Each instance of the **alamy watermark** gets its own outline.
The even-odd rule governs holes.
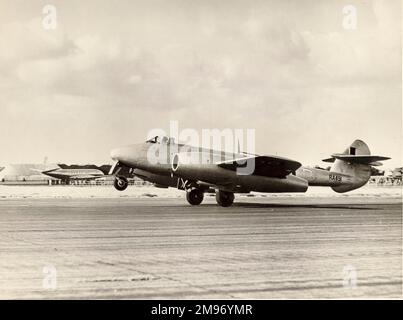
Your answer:
[[[180,130],[178,121],[170,121],[169,133],[160,128],[156,128],[149,131],[147,135],[149,142],[155,142],[149,146],[147,154],[147,159],[150,164],[171,164],[175,170],[175,165],[185,164],[187,165],[214,164],[226,162],[233,164],[238,175],[248,175],[253,174],[255,167],[255,162],[254,158],[256,141],[255,138],[255,129],[202,129],[201,133],[194,129],[188,128]]]
[[[55,266],[51,264],[44,266],[42,270],[43,275],[42,284],[43,289],[48,290],[56,290],[57,288],[57,270]]]
[[[357,272],[356,268],[352,265],[347,265],[343,267],[343,281],[342,283],[344,288],[351,289],[355,289],[357,286]]]
[[[57,27],[57,11],[55,6],[53,5],[47,4],[49,5],[45,5],[42,9],[43,17],[42,21],[42,25],[45,30],[55,30]]]
[[[347,5],[342,8],[343,19],[342,20],[342,27],[346,30],[356,30],[357,28],[357,10],[355,6],[351,5]]]

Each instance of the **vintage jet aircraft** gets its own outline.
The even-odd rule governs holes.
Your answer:
[[[269,155],[262,156],[244,153],[228,153],[211,149],[200,148],[174,142],[173,138],[158,136],[143,143],[118,148],[111,151],[111,156],[115,163],[109,174],[115,176],[115,189],[122,191],[128,187],[128,177],[119,173],[124,171],[163,188],[173,187],[185,190],[187,201],[192,205],[200,205],[206,192],[216,192],[216,200],[218,204],[224,207],[232,205],[234,198],[234,193],[248,193],[252,191],[273,193],[290,192],[306,192],[309,186],[327,186],[340,193],[356,189],[366,184],[370,177],[372,166],[382,165],[379,161],[391,159],[387,157],[372,156],[368,147],[362,140],[356,140],[341,154],[334,154],[328,159],[322,160],[334,163],[329,170],[311,167],[304,167],[298,162],[287,158]],[[254,168],[252,172],[242,173],[242,169]]]
[[[40,172],[43,174],[61,180],[68,184],[73,180],[81,180],[85,181],[94,180],[104,177],[106,175],[102,171],[98,169],[88,168],[57,168]]]

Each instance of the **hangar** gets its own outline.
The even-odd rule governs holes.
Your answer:
[[[3,184],[38,184],[40,185],[51,184],[51,180],[55,179],[47,177],[41,173],[42,171],[55,169],[59,166],[55,164],[10,164],[6,166],[0,172],[0,182]]]

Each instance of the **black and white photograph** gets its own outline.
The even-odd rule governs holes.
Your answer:
[[[251,317],[257,312],[250,300],[402,300],[402,183],[403,161],[402,116],[402,2],[398,0],[149,0],[31,0],[0,0],[0,300],[154,300],[146,312],[153,320],[170,316],[176,319],[191,315]],[[193,308],[175,306],[182,301],[191,301]]]

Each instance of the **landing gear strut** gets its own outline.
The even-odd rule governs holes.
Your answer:
[[[216,192],[216,200],[219,205],[223,207],[228,207],[232,205],[234,201],[234,194],[231,192],[223,191],[219,190],[217,191]]]
[[[186,198],[190,205],[200,205],[204,198],[204,192],[198,189],[192,189],[186,192]]]
[[[119,176],[118,178],[118,175],[115,179],[114,183],[114,187],[119,191],[124,191],[128,186],[128,181],[125,177]]]

